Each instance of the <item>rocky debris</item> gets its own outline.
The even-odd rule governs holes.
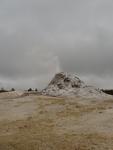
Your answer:
[[[49,84],[42,92],[43,95],[56,96],[61,96],[76,97],[74,96],[79,97],[94,98],[98,97],[97,98],[101,97],[100,98],[110,96],[104,93],[99,89],[96,88],[92,86],[88,86],[82,81],[74,74],[70,74],[62,72],[55,75],[55,76]]]

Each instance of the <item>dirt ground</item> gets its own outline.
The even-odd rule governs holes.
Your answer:
[[[29,96],[14,98],[10,98],[10,96],[0,98],[0,150],[113,150],[113,99],[105,100],[88,99],[74,98],[60,98],[41,96],[37,96]]]

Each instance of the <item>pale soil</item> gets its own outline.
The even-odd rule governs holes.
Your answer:
[[[75,98],[73,99],[59,98],[43,96],[29,96],[17,98],[13,98],[9,95],[5,97],[0,97],[0,150],[113,150],[113,99],[106,100],[86,99]]]

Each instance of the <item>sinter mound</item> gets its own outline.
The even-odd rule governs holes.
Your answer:
[[[62,72],[57,74],[56,74],[54,78],[52,80],[47,87],[47,88],[44,89],[42,93],[45,95],[54,96],[61,96],[76,97],[74,96],[78,97],[97,98],[95,97],[100,98],[110,96],[104,93],[99,89],[96,88],[92,86],[89,86],[85,85],[85,83],[78,78],[75,74],[70,74]]]

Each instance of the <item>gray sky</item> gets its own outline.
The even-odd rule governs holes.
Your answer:
[[[95,85],[99,87],[113,88],[113,21],[113,0],[0,0],[0,87],[11,87],[22,88],[33,87],[42,88],[46,86],[56,72],[62,71],[76,73],[84,80],[89,84]]]

